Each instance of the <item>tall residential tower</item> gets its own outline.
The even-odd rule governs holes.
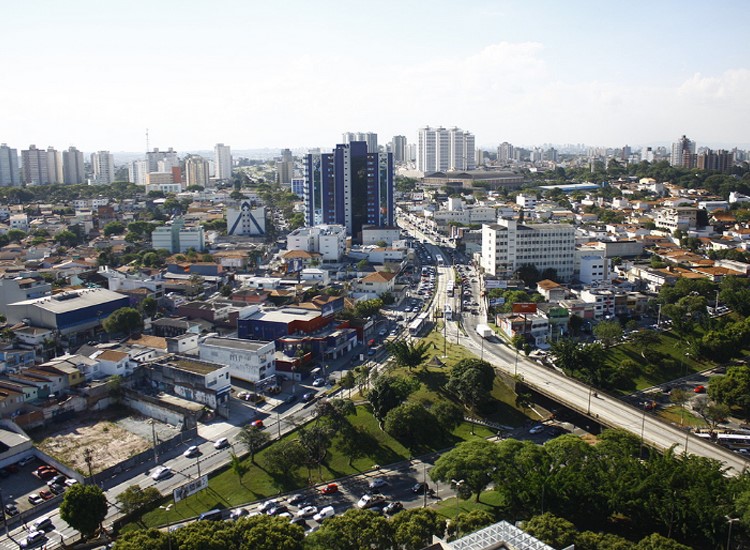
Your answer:
[[[4,142],[0,146],[0,186],[19,186],[21,182],[20,182],[17,150],[9,147]]]

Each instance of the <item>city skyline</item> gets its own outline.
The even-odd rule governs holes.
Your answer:
[[[209,150],[217,143],[229,143],[233,149],[333,147],[344,131],[374,131],[382,144],[399,134],[415,144],[418,129],[424,125],[467,128],[476,136],[477,147],[495,146],[504,141],[520,146],[547,143],[583,143],[593,146],[646,146],[672,143],[685,133],[701,147],[749,147],[750,67],[746,54],[750,41],[739,17],[708,18],[698,1],[634,2],[618,12],[602,9],[599,3],[476,1],[457,6],[438,0],[426,12],[420,4],[385,1],[366,18],[333,8],[333,2],[241,3],[220,0],[209,5],[201,2],[104,4],[75,0],[62,6],[54,2],[22,3],[0,22],[0,45],[4,52],[6,80],[0,94],[1,141],[21,151],[31,144],[65,150],[72,144],[82,151],[145,152],[148,127],[151,146],[182,151]],[[744,3],[734,0],[714,7],[724,13],[743,13]]]

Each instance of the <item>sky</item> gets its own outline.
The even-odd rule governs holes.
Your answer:
[[[335,0],[178,0],[29,0],[6,6],[0,25],[0,141],[20,150],[31,144],[61,150],[73,145],[82,150],[145,151],[147,128],[151,147],[184,151],[210,149],[220,141],[235,149],[333,147],[346,131],[376,131],[381,145],[400,134],[415,142],[419,126],[456,126],[474,133],[478,147],[493,148],[504,140],[519,146],[577,143],[618,147],[668,144],[685,134],[700,146],[750,148],[750,34],[747,27],[748,1],[659,0],[619,2],[575,0],[382,0],[366,3]]]

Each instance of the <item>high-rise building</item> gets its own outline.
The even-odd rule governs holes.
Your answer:
[[[99,151],[91,154],[91,160],[94,183],[100,185],[108,185],[115,181],[114,156],[108,151]]]
[[[418,138],[417,169],[424,173],[443,171],[472,170],[476,168],[475,147],[475,137],[470,132],[461,130],[456,127],[448,129],[441,127],[436,128],[424,127],[419,129]]]
[[[361,241],[361,233],[364,226],[390,227],[394,224],[393,203],[393,182],[394,174],[392,153],[368,153],[366,142],[356,141],[347,144],[339,144],[332,153],[309,153],[306,158],[305,167],[305,212],[307,225],[334,224],[343,225],[354,240]]]
[[[170,147],[167,152],[161,151],[157,148],[155,148],[151,151],[146,153],[146,158],[148,162],[148,172],[166,171],[170,171],[171,168],[175,166],[179,166],[179,160],[175,151]],[[160,170],[159,161],[167,161],[166,170]],[[162,164],[162,168],[166,167]]]
[[[733,153],[725,150],[712,151],[711,149],[708,149],[697,156],[697,167],[701,169],[728,173],[734,164],[734,157]]]
[[[16,186],[20,185],[20,181],[18,163],[18,155],[16,149],[8,147],[6,143],[2,143],[0,146],[0,186]]]
[[[672,148],[670,162],[671,166],[679,166],[687,168],[695,168],[697,159],[695,155],[696,151],[696,143],[683,135],[677,142],[672,143]]]
[[[357,141],[364,141],[367,145],[367,153],[379,153],[378,146],[377,134],[372,132],[347,132],[342,135],[343,143],[346,144]]]
[[[85,169],[83,153],[72,146],[67,151],[63,151],[62,155],[63,163],[63,182],[66,184],[82,184],[85,180]]]
[[[33,185],[45,185],[49,183],[47,156],[47,152],[36,148],[32,143],[28,150],[22,150],[22,165],[23,181],[28,184]]]
[[[276,162],[276,170],[277,172],[276,177],[277,183],[284,184],[291,184],[292,179],[294,176],[294,158],[290,149],[283,149],[281,152],[281,159]]]
[[[534,265],[540,272],[546,269],[554,269],[558,278],[563,281],[572,279],[575,262],[575,228],[568,224],[534,224],[524,225],[515,220],[499,219],[497,224],[486,224],[482,226],[482,248],[481,265],[489,275],[508,275],[513,273],[520,267],[527,264]]]
[[[129,182],[139,185],[146,185],[148,173],[148,160],[137,160],[132,162],[128,166],[128,176]]]
[[[215,144],[214,153],[215,175],[216,180],[221,181],[230,181],[232,177],[232,159],[230,146],[226,146],[222,143]]]
[[[51,146],[49,146],[47,150],[47,169],[49,181],[50,184],[59,184],[63,183],[63,168],[62,155]]]
[[[197,186],[208,187],[210,183],[209,166],[208,162],[202,157],[198,155],[191,155],[185,160],[186,183],[187,186]]]
[[[502,142],[498,147],[497,155],[497,159],[498,163],[506,164],[514,160],[514,149],[513,145],[507,142]]]
[[[399,164],[407,162],[407,137],[400,135],[392,137],[392,150],[394,162]]]

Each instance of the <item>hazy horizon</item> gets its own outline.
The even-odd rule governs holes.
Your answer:
[[[504,140],[518,146],[576,143],[606,147],[667,145],[684,134],[701,146],[716,148],[750,148],[750,60],[750,35],[744,26],[745,1],[729,0],[710,5],[694,0],[637,1],[603,8],[599,2],[472,0],[461,4],[440,0],[428,4],[385,0],[368,12],[328,0],[276,3],[256,1],[113,2],[40,0],[15,4],[0,22],[0,40],[6,77],[0,91],[0,141],[20,150],[32,144],[61,150],[73,145],[82,151],[145,152],[147,127],[151,147],[181,151],[208,150],[221,141],[234,150],[332,148],[346,131],[374,131],[383,145],[397,134],[414,143],[419,126],[457,126],[473,133],[480,148],[491,149]],[[731,16],[708,17],[708,11]]]

